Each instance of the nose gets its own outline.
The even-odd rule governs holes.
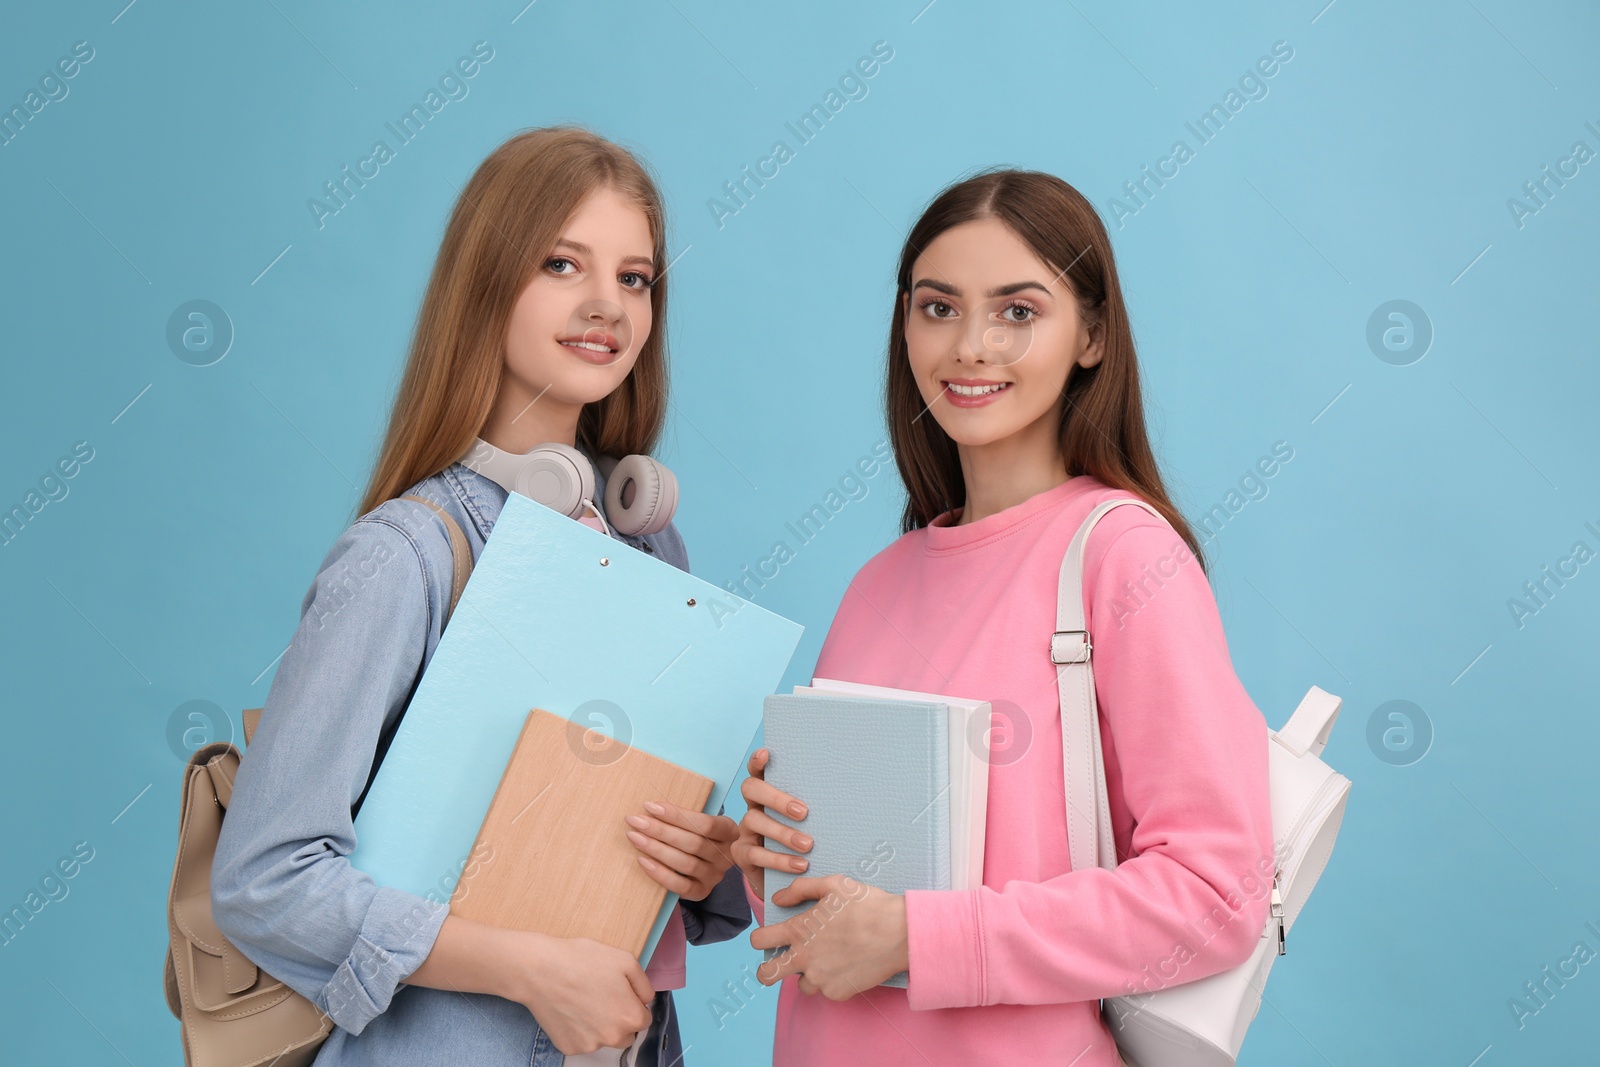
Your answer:
[[[963,329],[959,330],[954,347],[953,355],[957,363],[983,363],[988,361],[988,347],[986,343],[985,326],[981,321],[975,319],[968,322]]]
[[[584,302],[580,307],[578,313],[580,318],[594,325],[610,325],[620,321],[625,315],[624,309],[616,302],[600,296]]]
[[[631,350],[635,339],[634,325],[626,310],[617,302],[601,296],[592,296],[577,307],[574,317],[573,324],[584,339],[615,346],[619,355]]]
[[[992,366],[1007,366],[1020,360],[1030,348],[1033,332],[1032,321],[1011,324],[993,322],[982,316],[974,315],[964,326],[954,354],[959,363],[964,359]]]

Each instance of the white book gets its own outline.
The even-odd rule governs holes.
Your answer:
[[[944,705],[948,708],[951,858],[951,888],[977,889],[982,883],[987,810],[991,708],[990,702],[816,677],[810,686],[794,686],[794,694],[831,694],[922,701]]]

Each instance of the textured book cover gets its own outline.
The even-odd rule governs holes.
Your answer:
[[[777,694],[766,697],[763,706],[764,744],[772,754],[763,777],[775,786],[804,800],[809,814],[801,821],[769,808],[767,813],[782,824],[801,829],[813,838],[809,869],[799,874],[769,870],[764,873],[766,925],[781,922],[815,906],[812,900],[795,907],[774,906],[771,895],[798,878],[842,873],[888,892],[951,888],[948,707],[937,703],[841,696]],[[797,854],[780,841],[768,839],[765,846],[776,853]],[[905,988],[909,976],[903,971],[882,983]],[[812,921],[826,922],[826,914],[819,909]],[[781,953],[782,948],[766,950],[767,960]]]
[[[949,713],[951,844],[951,889],[977,889],[982,886],[987,820],[988,781],[993,736],[992,707],[988,700],[909,690],[864,683],[816,677],[811,686],[795,686],[794,694],[812,693],[929,702],[946,705]]]
[[[636,848],[625,838],[623,815],[639,813],[645,800],[667,801],[689,810],[702,810],[713,781],[544,710],[531,711],[498,787],[464,872],[450,901],[451,914],[503,928],[537,932],[559,937],[585,937],[640,955],[667,891],[638,865]]]

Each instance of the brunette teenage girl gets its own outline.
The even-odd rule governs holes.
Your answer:
[[[754,947],[793,946],[757,973],[764,983],[780,982],[773,1058],[778,1067],[1071,1063],[1078,1067],[1114,1067],[1121,1062],[1097,1001],[1147,988],[1152,973],[1168,984],[1201,978],[1244,962],[1265,930],[1267,897],[1242,894],[1273,861],[1265,721],[1234,672],[1198,540],[1169,499],[1147,437],[1134,344],[1108,237],[1091,204],[1066,182],[1045,173],[1005,170],[980,174],[943,190],[912,228],[901,253],[887,353],[887,423],[907,495],[900,537],[867,562],[849,584],[816,662],[816,676],[991,701],[994,711],[982,888],[890,893],[835,876],[802,876],[773,899],[782,906],[819,901],[799,917],[751,932]],[[1138,507],[1113,508],[1088,536],[1083,590],[1118,867],[1072,870],[1069,851],[1057,676],[1049,653],[1062,557],[1083,519],[1100,501],[1141,498],[1165,518]],[[762,848],[767,835],[804,854],[812,842],[764,812],[770,806],[804,822],[804,801],[763,782],[767,750],[753,754],[742,792],[749,805],[735,850],[759,918],[765,869],[805,871],[805,860]],[[908,989],[877,984],[908,970]]]

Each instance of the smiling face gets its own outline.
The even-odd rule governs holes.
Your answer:
[[[911,371],[929,411],[958,446],[977,447],[1033,433],[1054,449],[1068,375],[1072,366],[1094,366],[1102,356],[1100,332],[1087,329],[1062,270],[1042,262],[1025,241],[996,218],[984,218],[951,227],[928,244],[912,265],[910,292],[905,295],[905,340]]]
[[[581,406],[605,398],[627,378],[654,324],[650,288],[656,277],[653,234],[643,209],[612,187],[601,187],[579,204],[557,241],[517,298],[510,318],[505,345],[505,372],[495,409],[482,436],[510,451],[523,452],[544,441],[565,440],[570,444]]]

